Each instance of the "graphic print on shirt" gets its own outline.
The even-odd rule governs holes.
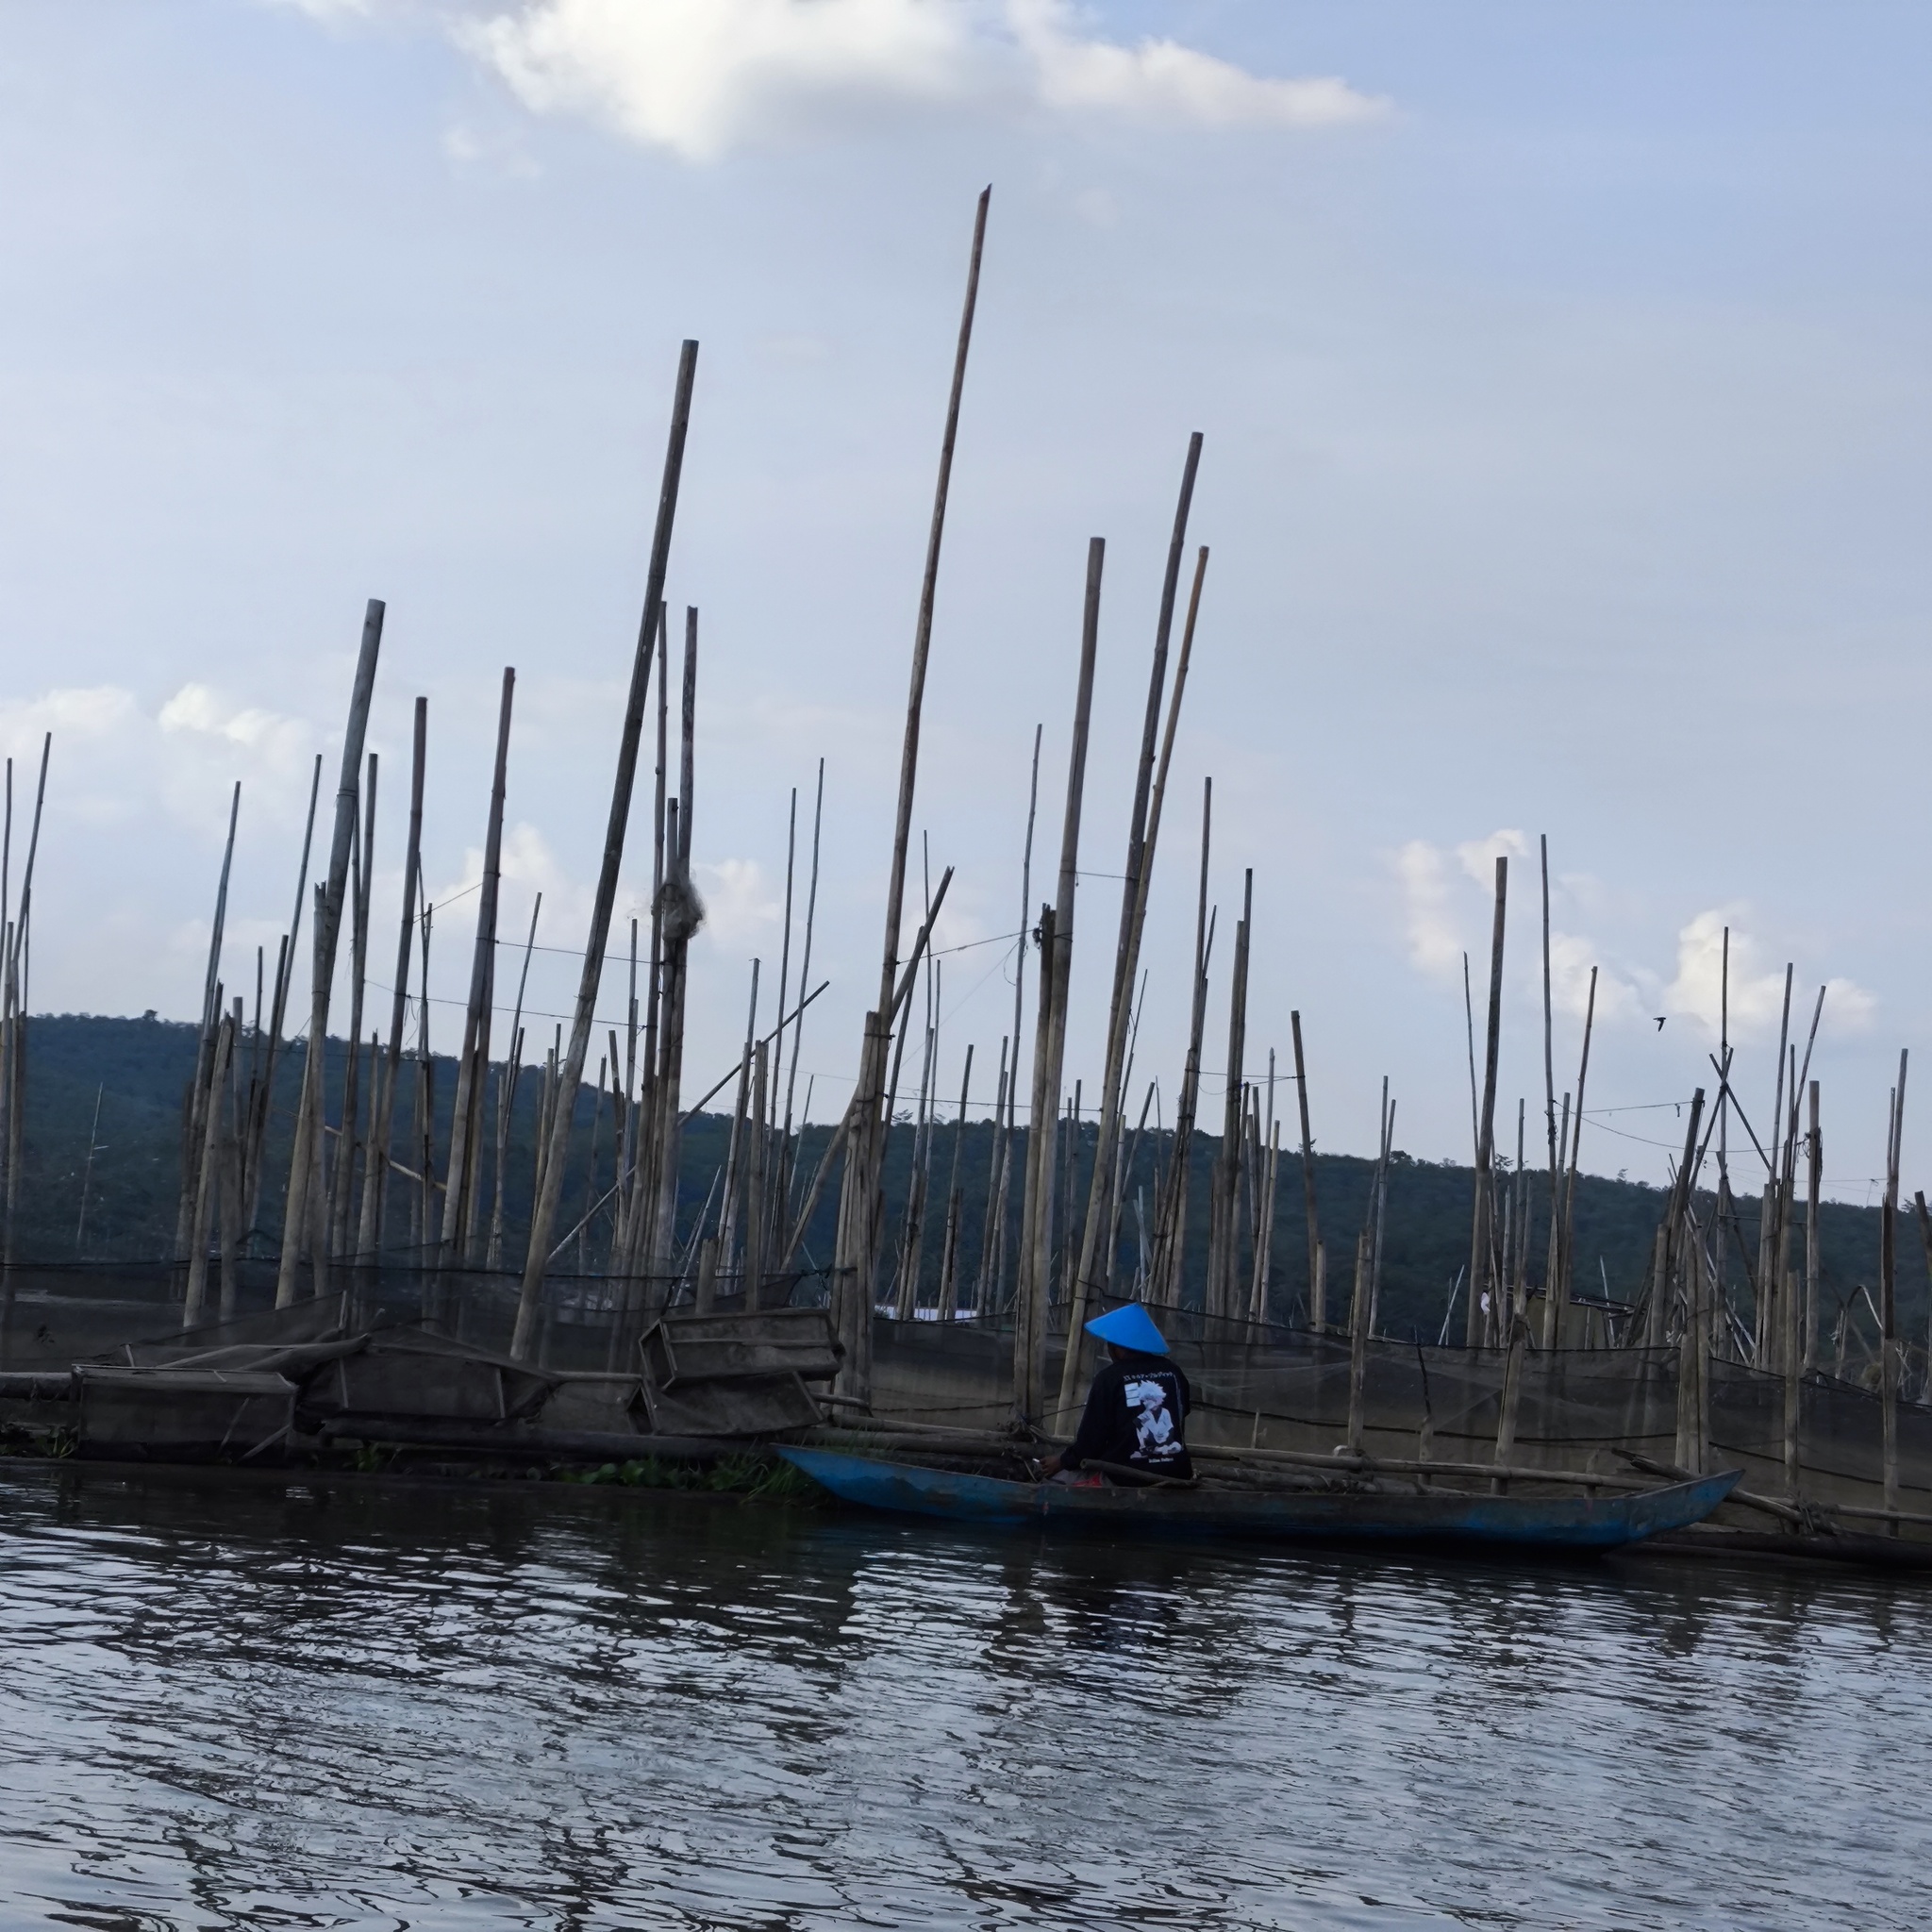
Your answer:
[[[1177,1390],[1171,1374],[1155,1374],[1126,1380],[1124,1386],[1124,1399],[1133,1417],[1136,1436],[1133,1460],[1154,1463],[1174,1460],[1184,1452],[1178,1428]]]

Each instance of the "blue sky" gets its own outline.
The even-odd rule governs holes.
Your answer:
[[[378,917],[394,917],[410,699],[431,695],[429,874],[440,896],[475,876],[499,667],[519,668],[507,929],[542,888],[548,941],[582,935],[679,339],[704,344],[670,596],[704,611],[699,858],[711,911],[688,1065],[729,1064],[752,956],[775,958],[788,793],[828,760],[814,1112],[842,1101],[876,953],[900,706],[973,195],[993,182],[991,226],[941,587],[917,824],[954,866],[941,1087],[998,1058],[1033,725],[1044,722],[1040,884],[1056,847],[1087,537],[1109,543],[1081,913],[1090,936],[1108,928],[1166,531],[1188,432],[1207,437],[1192,536],[1214,549],[1154,908],[1141,1064],[1170,1102],[1181,1058],[1198,787],[1216,780],[1215,897],[1231,921],[1244,866],[1257,870],[1250,1049],[1287,1048],[1289,1008],[1304,1012],[1318,1139],[1365,1150],[1385,1072],[1412,1153],[1467,1152],[1459,952],[1484,945],[1489,856],[1515,850],[1503,1101],[1541,1092],[1532,851],[1546,831],[1557,882],[1559,1086],[1573,1083],[1584,976],[1602,974],[1585,1164],[1656,1177],[1677,1101],[1708,1074],[1717,934],[1731,924],[1743,1102],[1768,1115],[1784,961],[1804,1007],[1831,980],[1818,1058],[1835,1189],[1863,1198],[1898,1051],[1932,1036],[1922,886],[1928,491],[1926,14],[1905,6],[1046,5],[1018,0],[195,0],[83,8],[20,0],[0,22],[0,550],[15,642],[0,683],[0,735],[18,760],[57,733],[36,924],[36,1008],[192,1012],[229,784],[244,783],[230,981],[287,922],[308,758],[337,732],[364,596],[391,604],[375,736],[385,765]],[[1107,961],[1083,954],[1072,1070],[1093,1083]],[[439,924],[437,993],[461,996],[466,900]],[[561,954],[532,975],[539,1010],[563,1009],[571,965]],[[1208,1028],[1225,1037],[1224,944]]]

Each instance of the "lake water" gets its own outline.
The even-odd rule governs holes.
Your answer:
[[[1921,1927],[1932,1920],[1924,1858],[1932,1836],[1932,1591],[1915,1583],[1650,1560],[1551,1568],[982,1536],[775,1506],[536,1485],[483,1489],[11,1470],[0,1488],[0,1923],[151,1931],[208,1927]]]

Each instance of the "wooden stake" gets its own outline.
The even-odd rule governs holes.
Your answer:
[[[916,783],[924,691],[929,655],[939,564],[956,440],[976,298],[991,188],[978,197],[968,277],[958,340],[915,629],[885,914],[877,1014],[886,1017],[891,1009],[903,916],[905,876]],[[846,1400],[869,1402],[871,1391],[871,1328],[882,1194],[882,1172],[890,1124],[878,1118],[884,1090],[862,1084],[855,1095],[858,1110],[847,1158],[835,1278],[835,1304],[845,1352],[837,1387]],[[884,1052],[861,1052],[860,1074],[882,1081],[887,1065]]]
[[[1908,1054],[1901,1049],[1897,1085],[1893,1093],[1888,1141],[1886,1185],[1880,1237],[1880,1326],[1884,1509],[1893,1511],[1899,1508],[1897,1415],[1900,1374],[1897,1329],[1895,1243],[1899,1196],[1902,1133]]]
[[[439,1258],[442,1268],[454,1268],[475,1258],[469,1251],[470,1231],[476,1219],[481,1144],[483,1086],[488,1074],[492,1013],[503,827],[507,791],[507,767],[515,685],[514,668],[506,667],[502,675],[498,726],[488,812],[468,1001],[458,1069]],[[574,1111],[575,1082],[567,1083],[571,1100],[565,1115]]]
[[[1036,1074],[1036,1098],[1044,1108],[1033,1115],[1028,1148],[1028,1186],[1023,1206],[1022,1293],[1039,1307],[1041,1323],[1049,1291],[1055,1206],[1053,1197],[1058,1149],[1058,1104],[1061,1087],[1073,950],[1078,857],[1106,541],[1098,537],[1089,540],[1080,658],[1053,927],[1055,954],[1046,1065]],[[1070,1336],[1068,1348],[1077,1355],[1079,1342]],[[1036,1406],[1024,1413],[1037,1420],[1042,1412]],[[1044,1374],[1043,1348],[1037,1367]]]
[[[1482,1107],[1479,1118],[1466,1347],[1480,1347],[1485,1301],[1493,1287],[1492,1222],[1492,1173],[1493,1120],[1500,1040],[1502,986],[1507,884],[1507,858],[1500,854],[1496,860],[1487,1044]]]
[[[406,1026],[413,934],[421,880],[421,834],[426,763],[426,697],[418,695],[414,705],[410,793],[402,900],[388,1047],[372,1119],[371,1139],[357,1243],[358,1256],[365,1266],[375,1266],[382,1248],[389,1183],[394,1109]]]
[[[655,634],[659,617],[694,377],[697,343],[688,340],[682,346],[656,527],[648,568],[641,623],[621,736],[610,813],[562,1079],[562,1089],[573,1102],[581,1078],[592,1025],[631,805]],[[530,1239],[511,1347],[512,1357],[526,1359],[534,1346],[545,1268],[563,1185],[572,1104],[559,1107],[539,1195],[533,1205]]]
[[[364,741],[386,608],[378,598],[368,602],[346,726],[328,873],[322,902],[323,925],[315,935],[315,971],[301,1102],[296,1121],[276,1291],[276,1307],[288,1307],[295,1300],[298,1259],[311,1208],[311,1190],[323,1141],[323,1091],[329,1004],[341,915],[346,890],[351,848],[355,837]],[[318,1283],[325,1267],[325,1252],[316,1253]]]
[[[1307,1076],[1300,1015],[1296,1009],[1291,1014],[1300,1128],[1308,1279],[1308,1318],[1310,1329],[1319,1334],[1326,1327],[1317,1200],[1316,1178]]]

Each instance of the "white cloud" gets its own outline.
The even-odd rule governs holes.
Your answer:
[[[1469,954],[1478,998],[1483,994],[1491,928],[1496,858],[1509,858],[1517,916],[1537,920],[1537,875],[1531,868],[1531,843],[1520,829],[1501,828],[1485,838],[1463,841],[1447,850],[1422,841],[1410,841],[1395,854],[1394,867],[1403,895],[1406,937],[1412,965],[1430,976],[1460,984],[1464,954]],[[1550,936],[1551,995],[1554,1010],[1581,1021],[1589,1008],[1591,971],[1596,970],[1595,1019],[1603,1024],[1624,1018],[1640,1009],[1640,987],[1649,977],[1639,970],[1623,976],[1603,964],[1603,950],[1591,937],[1564,931],[1553,924]],[[1540,934],[1533,925],[1530,948],[1511,955],[1512,978],[1532,985],[1540,1006],[1541,970]]]
[[[1234,65],[1167,40],[1146,39],[1131,47],[1078,37],[1068,29],[1073,10],[1060,0],[1008,0],[1007,14],[1016,41],[1034,64],[1039,100],[1054,108],[1100,108],[1152,122],[1213,126],[1270,125],[1309,126],[1361,121],[1386,111],[1386,103],[1359,93],[1337,77],[1279,79],[1256,76]]]
[[[457,42],[491,68],[532,112],[577,114],[691,161],[711,161],[741,143],[844,125],[865,111],[990,107],[1106,114],[1151,125],[1323,126],[1376,117],[1387,106],[1334,78],[1270,79],[1164,39],[1125,46],[1080,34],[1065,0],[524,0],[503,11],[452,22]]]
[[[726,858],[714,863],[694,862],[692,866],[708,913],[704,932],[722,949],[752,951],[762,944],[777,945],[783,908],[782,897],[757,860]]]
[[[1405,899],[1406,925],[1411,961],[1420,971],[1437,976],[1458,974],[1465,945],[1452,896],[1451,880],[1441,850],[1424,841],[1415,841],[1402,847],[1394,861]]]
[[[1698,913],[1678,934],[1676,975],[1664,990],[1666,1011],[1696,1020],[1714,1039],[1721,1033],[1725,1007],[1725,934],[1728,927],[1728,1029],[1731,1040],[1761,1038],[1776,1030],[1783,1007],[1785,972],[1763,967],[1759,943],[1734,923],[1748,908],[1717,908]],[[1857,1032],[1867,1027],[1876,1008],[1873,994],[1847,978],[1827,980],[1824,1022],[1833,1032]],[[1795,1030],[1808,1024],[1807,989],[1794,983],[1792,1025]]]

